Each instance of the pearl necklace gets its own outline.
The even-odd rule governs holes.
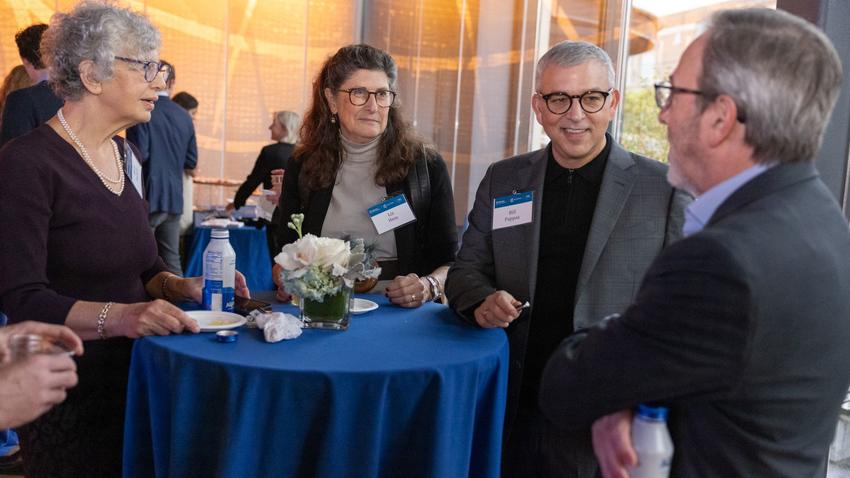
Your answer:
[[[125,177],[121,158],[116,144],[114,140],[110,140],[112,147],[114,157],[119,174],[119,179],[112,179],[106,176],[94,163],[84,145],[71,129],[64,117],[61,107],[56,114],[61,125],[70,138],[78,148],[82,158],[86,163],[95,173],[105,187],[111,192],[119,196],[123,191],[125,183]]]

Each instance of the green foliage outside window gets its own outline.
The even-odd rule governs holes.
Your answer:
[[[667,141],[666,126],[658,122],[658,116],[659,110],[655,103],[653,86],[634,89],[627,89],[623,106],[623,125],[620,142],[625,149],[666,163],[669,146]]]

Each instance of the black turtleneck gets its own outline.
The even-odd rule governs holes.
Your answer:
[[[522,383],[521,403],[528,405],[536,404],[539,382],[546,362],[559,343],[573,331],[574,304],[577,281],[605,167],[611,147],[611,137],[606,134],[606,145],[599,155],[578,169],[567,169],[558,164],[554,158],[550,143],[543,192],[539,250],[536,285]]]

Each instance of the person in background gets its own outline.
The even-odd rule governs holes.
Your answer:
[[[269,127],[271,140],[276,142],[263,147],[255,163],[251,172],[237,190],[233,203],[227,204],[226,211],[231,212],[243,206],[248,198],[261,183],[265,190],[272,190],[272,170],[285,170],[294,149],[298,136],[300,118],[297,113],[290,111],[278,111],[273,114],[272,121]],[[270,255],[272,259],[280,252],[276,238],[277,234],[273,226],[274,222],[274,216],[271,222],[260,220],[259,222],[266,226],[267,239]],[[279,214],[277,208],[274,214]]]
[[[667,246],[680,238],[684,208],[690,198],[665,182],[666,165],[625,150],[606,132],[620,102],[612,63],[606,51],[588,42],[566,41],[553,46],[538,62],[532,108],[551,141],[547,148],[493,163],[480,183],[455,265],[450,269],[445,290],[451,307],[469,322],[485,328],[506,328],[511,354],[502,464],[502,476],[594,477],[597,470],[589,429],[563,433],[544,418],[537,404],[537,390],[545,362],[561,341],[574,331],[591,326],[606,315],[621,312],[630,302],[652,260]],[[507,206],[519,198],[529,205],[523,215],[521,207]],[[518,307],[526,300],[531,306],[525,312]]]
[[[181,263],[185,261],[188,244],[186,238],[194,223],[194,195],[193,178],[199,174],[199,168],[197,164],[194,169],[184,169],[183,178],[183,211],[181,215],[180,222],[181,248],[180,249]],[[185,109],[191,117],[194,125],[199,106],[199,101],[192,95],[184,91],[180,91],[172,97],[172,101]]]
[[[169,92],[175,81],[175,70],[172,64],[161,62],[170,69],[166,89],[158,92],[157,104],[151,115],[151,121],[134,125],[127,130],[127,139],[139,148],[143,165],[145,197],[148,201],[150,210],[149,223],[156,237],[159,254],[174,274],[182,275],[182,266],[180,258],[180,220],[184,210],[183,197],[183,177],[186,170],[192,173],[197,164],[198,153],[194,125],[189,113],[170,99]]]
[[[318,236],[363,238],[366,244],[374,246],[374,254],[382,268],[380,279],[390,282],[384,290],[391,302],[403,307],[417,307],[440,296],[446,273],[457,249],[457,237],[451,184],[445,164],[440,155],[417,138],[403,119],[396,103],[397,67],[390,54],[368,45],[361,44],[343,47],[325,62],[313,84],[312,103],[301,128],[300,141],[286,170],[279,208],[281,212],[277,229],[279,247],[294,242],[298,236],[286,225],[293,213],[304,213],[303,232]],[[369,208],[403,192],[406,206],[412,210],[416,220],[379,234],[368,212]]]
[[[148,224],[148,207],[122,170],[126,144],[117,133],[139,122],[149,121],[169,70],[159,62],[160,34],[147,18],[131,10],[99,2],[80,2],[68,13],[55,13],[43,41],[44,62],[50,67],[50,85],[66,103],[47,123],[0,148],[0,293],[0,304],[12,323],[34,320],[67,326],[85,341],[86,355],[75,357],[80,383],[68,392],[67,399],[34,421],[19,428],[26,477],[86,476],[101,477],[121,475],[124,413],[132,339],[142,336],[199,331],[198,324],[170,301],[201,301],[203,279],[174,276],[157,255],[156,241]],[[235,275],[237,294],[249,294],[243,275]]]
[[[194,122],[199,107],[199,103],[197,99],[192,95],[184,91],[182,91],[177,93],[172,97],[172,101],[185,109],[189,114]]]
[[[22,65],[17,65],[11,69],[9,73],[4,79],[2,85],[0,88],[0,129],[2,129],[2,117],[8,95],[14,91],[31,86],[32,82],[24,66]]]
[[[49,354],[37,354],[25,357],[13,357],[9,339],[17,334],[35,334],[52,343],[78,356],[83,354],[83,346],[80,338],[67,327],[30,321],[26,321],[13,325],[0,327],[0,427],[14,427],[23,425],[37,418],[55,405],[65,400],[66,390],[75,386],[78,380],[75,363],[67,353]]]
[[[669,81],[656,84],[656,99],[670,144],[668,181],[697,197],[687,209],[684,238],[664,250],[649,269],[633,303],[624,312],[564,341],[547,364],[540,388],[540,405],[547,418],[560,429],[593,428],[594,449],[604,477],[626,477],[637,459],[630,437],[632,408],[647,401],[669,407],[668,424],[674,447],[670,477],[825,477],[829,450],[850,378],[850,231],[838,202],[819,177],[814,161],[841,88],[842,70],[839,56],[824,33],[805,20],[782,11],[762,8],[721,11],[713,16],[706,31],[687,47]]]
[[[26,28],[16,34],[15,39],[21,60],[31,81],[32,86],[12,92],[6,99],[2,119],[0,123],[0,148],[10,140],[28,132],[42,124],[55,115],[57,110],[62,106],[62,101],[51,89],[47,83],[47,69],[42,61],[40,51],[40,44],[43,34],[48,27],[44,24],[37,24]]]

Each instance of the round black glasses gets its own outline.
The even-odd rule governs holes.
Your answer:
[[[170,68],[160,62],[152,61],[146,61],[116,56],[115,59],[130,63],[142,65],[145,80],[148,82],[153,82],[159,72],[163,72],[163,81],[167,82],[170,75]]]
[[[384,108],[392,106],[396,96],[395,92],[388,90],[369,91],[368,89],[362,87],[352,88],[347,90],[339,89],[338,92],[343,92],[348,93],[350,103],[356,106],[360,106],[365,105],[368,101],[370,96],[374,94],[377,105]]]
[[[613,88],[606,91],[591,90],[579,95],[570,95],[564,92],[555,92],[544,95],[537,93],[545,101],[547,108],[551,113],[561,115],[569,111],[573,103],[573,99],[577,99],[580,106],[583,111],[590,114],[598,112],[604,107],[605,103]]]

